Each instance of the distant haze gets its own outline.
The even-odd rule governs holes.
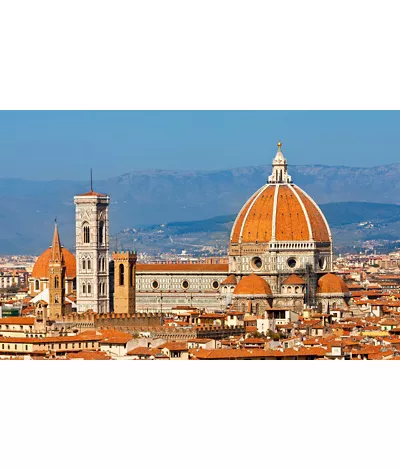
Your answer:
[[[265,184],[272,168],[268,166],[250,166],[218,171],[135,171],[116,177],[94,181],[94,189],[111,195],[110,216],[110,233],[114,234],[122,230],[150,224],[158,224],[176,221],[190,221],[237,213],[252,193]],[[50,245],[53,231],[54,217],[58,218],[62,243],[74,251],[75,227],[74,223],[75,211],[73,200],[74,195],[88,190],[88,181],[50,181],[42,182],[19,179],[0,178],[0,253],[39,253]],[[400,163],[369,168],[334,166],[291,166],[289,171],[294,181],[314,198],[317,203],[359,201],[400,204]],[[392,237],[397,229],[397,224],[392,231]]]
[[[137,170],[159,169],[172,170],[218,170],[246,166],[269,165],[276,151],[276,143],[279,138],[283,141],[283,152],[291,165],[343,165],[355,167],[367,167],[400,162],[400,112],[394,111],[154,111],[40,111],[22,112],[0,111],[0,139],[1,177],[17,177],[34,180],[89,180],[89,167],[93,167],[95,179],[104,179]]]

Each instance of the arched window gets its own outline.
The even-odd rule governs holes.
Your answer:
[[[131,264],[129,267],[129,286],[132,287],[133,285],[133,267]]]
[[[89,260],[87,261],[88,269],[89,270],[91,270],[91,261]]]
[[[89,226],[87,222],[85,222],[83,226],[83,242],[86,243],[90,243],[90,230]]]
[[[91,285],[92,284],[88,283],[87,288],[87,293],[90,294],[91,294]]]
[[[99,226],[99,233],[98,235],[99,243],[101,246],[104,242],[104,222],[102,221],[100,221]]]
[[[39,280],[35,280],[35,289],[37,292],[40,288]]]
[[[124,284],[124,266],[125,265],[121,264],[119,266],[119,285],[123,286]]]
[[[85,270],[86,268],[86,261],[84,258],[82,261],[82,269]]]
[[[59,277],[57,276],[55,276],[54,281],[54,288],[59,288]]]
[[[99,272],[102,272],[102,258],[99,258],[98,263],[98,268]]]
[[[59,298],[57,294],[55,297],[55,303],[59,303]]]
[[[86,285],[84,282],[82,285],[82,293],[85,294],[86,294]]]
[[[104,273],[105,269],[105,258],[102,258],[102,270]]]

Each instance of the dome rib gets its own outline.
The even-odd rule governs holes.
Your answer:
[[[330,229],[326,219],[323,213],[319,207],[311,197],[304,191],[299,187],[293,184],[293,188],[297,193],[302,200],[309,217],[313,228],[313,237],[315,241],[324,242],[331,242],[332,239]]]
[[[288,186],[293,193],[297,199],[303,211],[307,224],[309,235],[309,239],[312,240],[313,240],[313,233],[311,224],[309,216],[304,204],[297,192],[294,190],[293,186]]]
[[[259,191],[255,196],[248,208],[247,212],[244,217],[239,236],[239,242],[244,240],[243,239],[243,232],[245,225],[246,227],[246,222],[250,214],[252,209],[259,197],[264,191],[268,189],[269,185],[265,184]],[[250,235],[250,232],[247,234]]]
[[[264,234],[266,238],[271,239],[272,237],[272,222],[273,206],[275,186],[267,185],[264,190],[259,193],[253,201],[247,212],[246,216],[243,222],[239,239],[244,243],[250,242],[254,239],[260,239],[259,234]],[[257,210],[255,207],[257,202]]]
[[[231,243],[267,243],[271,241],[310,241],[331,243],[331,233],[325,217],[315,202],[303,191],[295,185],[284,183],[278,184],[266,184],[248,200],[236,219],[231,232]]]
[[[287,172],[287,162],[281,151],[282,143],[278,141],[278,150],[272,165],[272,173],[268,178],[268,183],[255,192],[242,208],[233,224],[230,240],[232,244],[249,243],[267,243],[271,241],[296,242],[300,241],[313,242],[332,243],[331,233],[325,217],[321,210],[308,194],[292,183],[292,179]]]
[[[274,195],[273,209],[272,220],[272,235],[271,239],[274,240],[276,240],[276,220],[277,208],[277,204],[279,193],[279,184],[276,188]]]
[[[280,185],[279,190],[278,204],[276,218],[276,240],[280,241],[284,241],[288,240],[293,241],[309,240],[310,238],[305,214],[296,197],[292,192],[288,185]]]
[[[247,214],[248,209],[250,206],[255,197],[263,190],[265,186],[261,188],[253,194],[242,208],[238,214],[232,228],[231,235],[231,242],[234,243],[238,243],[239,241],[241,229],[243,222],[244,219]]]

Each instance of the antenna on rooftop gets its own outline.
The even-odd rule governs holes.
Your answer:
[[[92,168],[90,168],[90,191],[93,191],[93,187],[92,172]]]

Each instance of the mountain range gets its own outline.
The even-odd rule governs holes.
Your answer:
[[[400,205],[362,202],[335,203],[321,204],[320,207],[326,217],[331,229],[335,253],[353,252],[367,249],[379,252],[386,252],[400,246]],[[126,229],[118,235],[118,247],[126,249],[136,249],[140,252],[153,256],[157,256],[161,253],[172,253],[179,254],[184,250],[199,256],[204,255],[225,255],[229,242],[229,236],[237,214],[232,214],[203,220],[179,222],[152,225],[136,229]]]
[[[251,194],[266,182],[272,168],[268,166],[252,166],[214,171],[189,171],[145,170],[135,171],[116,177],[94,182],[94,190],[111,195],[110,216],[110,233],[115,234],[131,229],[140,229],[147,225],[164,224],[173,221],[198,221],[226,214],[236,214]],[[0,178],[0,254],[37,254],[44,250],[51,242],[54,220],[57,216],[63,244],[73,251],[75,232],[73,195],[89,190],[88,183],[80,181],[40,181],[4,178]],[[366,168],[314,165],[290,166],[289,170],[294,182],[305,190],[319,204],[339,202],[367,202],[392,204],[388,211],[397,214],[395,205],[400,203],[400,163]],[[339,216],[343,218],[343,211],[338,211]]]

